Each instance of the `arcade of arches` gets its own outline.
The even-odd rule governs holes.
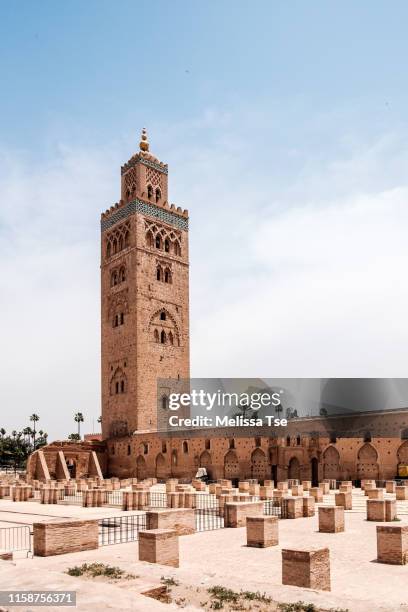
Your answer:
[[[230,435],[216,438],[191,437],[186,439],[176,437],[166,438],[158,432],[146,433],[109,441],[109,446],[115,445],[114,453],[110,448],[108,467],[108,474],[122,477],[135,476],[139,478],[154,476],[160,479],[171,477],[191,479],[199,467],[205,467],[210,479],[224,478],[231,479],[253,478],[262,481],[266,479],[283,480],[288,478],[311,480],[315,483],[324,479],[388,479],[397,477],[399,464],[408,465],[408,442],[397,438],[380,438],[367,442],[362,438],[338,438],[335,443],[328,437],[317,440],[308,436],[295,437],[288,447],[286,438],[234,438]],[[126,451],[129,444],[134,448],[128,457]],[[140,451],[142,441],[144,451]]]
[[[266,479],[277,481],[289,479],[310,480],[315,483],[326,478],[342,480],[355,480],[368,479],[385,480],[397,477],[399,466],[408,466],[408,440],[401,436],[385,438],[373,437],[349,438],[302,435],[275,437],[260,436],[254,437],[235,437],[236,429],[224,429],[226,435],[210,437],[170,437],[160,432],[142,432],[131,435],[119,434],[106,442],[78,443],[56,442],[44,447],[41,461],[36,459],[36,451],[29,463],[29,471],[34,474],[48,467],[50,474],[62,473],[78,477],[96,470],[96,455],[104,476],[128,477],[165,479],[171,477],[190,480],[194,477],[199,467],[205,467],[210,479],[226,478],[231,480],[254,478],[261,482]],[[60,454],[62,449],[65,460],[61,463]]]

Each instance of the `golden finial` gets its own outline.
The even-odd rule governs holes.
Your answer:
[[[141,140],[139,145],[141,151],[148,152],[149,150],[149,143],[147,137],[147,133],[146,128],[143,128],[142,131]]]

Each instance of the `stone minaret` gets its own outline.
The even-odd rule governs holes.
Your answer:
[[[102,430],[104,438],[121,436],[138,431],[158,429],[157,413],[166,409],[168,391],[164,388],[157,394],[157,379],[163,378],[184,379],[189,377],[189,283],[188,212],[168,202],[168,167],[149,152],[146,130],[143,130],[138,152],[121,168],[121,200],[101,215],[101,320],[102,352]]]

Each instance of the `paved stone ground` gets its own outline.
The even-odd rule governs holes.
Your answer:
[[[365,511],[346,511],[346,532],[336,534],[320,534],[317,530],[317,517],[279,521],[280,545],[266,549],[246,548],[245,529],[224,529],[180,537],[180,569],[138,562],[138,542],[102,547],[98,550],[46,558],[22,559],[0,562],[0,589],[63,589],[78,590],[78,611],[99,610],[169,611],[180,608],[174,604],[164,604],[143,596],[142,592],[160,585],[161,576],[173,576],[182,584],[205,589],[216,584],[238,591],[242,589],[263,592],[280,602],[311,602],[326,609],[338,608],[352,612],[408,612],[408,592],[407,588],[408,566],[393,566],[376,563],[376,523],[365,521]],[[326,545],[330,548],[331,562],[332,591],[327,593],[281,585],[281,549]],[[126,514],[111,508],[83,508],[74,506],[42,505],[25,502],[17,504],[0,499],[0,519],[31,522],[51,516],[104,516]],[[113,583],[70,577],[65,573],[68,567],[94,561],[116,565],[139,578]],[[356,491],[361,507],[365,504],[360,492]],[[408,523],[408,517],[403,516],[400,525]],[[184,610],[193,610],[198,608],[187,604]],[[42,515],[30,517],[30,510]],[[26,610],[30,608],[12,608],[10,610]],[[61,612],[62,608],[47,608]],[[324,502],[333,501],[330,497]]]

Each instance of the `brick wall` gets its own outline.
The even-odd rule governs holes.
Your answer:
[[[57,519],[46,523],[34,523],[33,527],[34,539],[34,554],[38,556],[49,556],[89,550],[98,548],[98,520],[59,520]]]

